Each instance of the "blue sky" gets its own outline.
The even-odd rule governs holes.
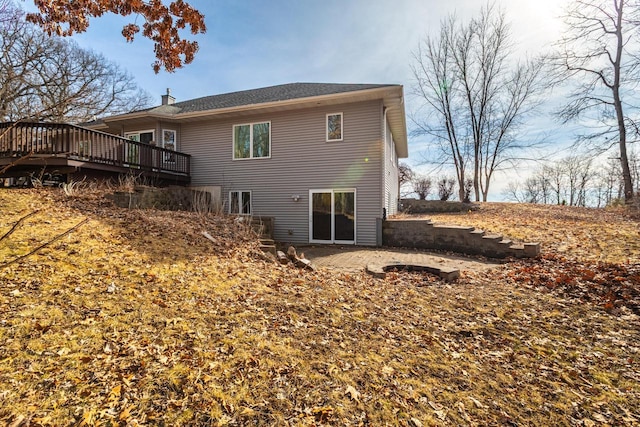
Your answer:
[[[190,3],[205,14],[208,33],[196,37],[201,47],[194,62],[177,72],[154,74],[150,66],[154,60],[152,44],[141,36],[132,43],[126,43],[120,34],[121,26],[135,18],[107,16],[93,20],[87,32],[73,37],[83,46],[96,50],[129,70],[144,89],[159,97],[170,86],[177,99],[182,99],[297,81],[316,82],[401,83],[408,89],[411,84],[410,68],[411,54],[425,35],[438,30],[440,20],[450,13],[456,13],[462,18],[476,13],[485,2],[480,0],[341,0],[318,0],[226,1],[195,0]],[[510,0],[503,2],[514,28],[514,35],[523,51],[537,52],[553,39],[545,31],[559,13],[556,0]]]
[[[195,37],[201,47],[193,63],[173,73],[154,74],[151,65],[154,60],[152,43],[140,36],[132,43],[126,43],[120,32],[123,25],[137,19],[133,17],[124,18],[108,15],[92,20],[88,32],[72,36],[82,46],[100,52],[132,73],[139,85],[158,100],[168,87],[178,101],[215,94],[293,82],[389,83],[405,85],[407,113],[415,107],[410,95],[412,81],[410,66],[413,52],[422,38],[438,31],[441,20],[453,13],[463,20],[475,14],[486,4],[485,0],[300,0],[190,0],[191,4],[205,14],[207,33]],[[504,0],[496,2],[504,8],[511,23],[517,56],[533,55],[547,48],[559,35],[562,0]],[[557,134],[557,124],[550,115],[541,112],[532,128],[536,132]],[[418,164],[426,142],[416,138],[409,138],[410,164]],[[26,0],[21,4],[28,10],[34,10],[32,1]],[[499,188],[493,193],[499,197]]]

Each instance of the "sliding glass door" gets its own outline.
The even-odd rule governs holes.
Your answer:
[[[347,190],[310,190],[310,243],[324,243],[355,244],[356,217],[355,214],[356,198],[355,189]]]

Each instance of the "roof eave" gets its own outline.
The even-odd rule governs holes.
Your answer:
[[[408,158],[408,143],[406,123],[406,117],[404,105],[404,96],[401,86],[396,96],[385,98],[384,100],[384,104],[387,109],[387,119],[392,133],[396,148],[397,156],[400,158]]]
[[[111,116],[102,119],[109,122],[142,118],[169,118],[174,120],[199,118],[210,116],[224,115],[243,112],[260,110],[281,109],[290,106],[294,107],[300,104],[315,103],[321,104],[329,102],[333,100],[340,100],[344,98],[363,98],[368,97],[372,99],[384,97],[375,94],[383,94],[387,91],[403,87],[398,85],[390,85],[381,87],[361,90],[314,96],[253,104],[246,104],[238,106],[229,107],[182,113],[158,113],[153,111],[153,109]]]

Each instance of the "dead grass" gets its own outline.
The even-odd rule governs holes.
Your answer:
[[[112,208],[99,195],[69,198],[53,190],[0,190],[0,236],[29,211],[41,210],[0,243],[0,264],[18,256],[87,217],[90,222],[25,261],[0,269],[0,423],[11,425],[406,425],[632,425],[640,422],[640,320],[623,306],[615,316],[570,294],[561,294],[521,282],[506,268],[491,275],[468,275],[453,286],[416,274],[391,273],[384,282],[361,274],[308,273],[263,262],[251,237],[239,224],[219,216],[151,211],[129,211]],[[205,229],[217,239],[216,245],[199,235]]]

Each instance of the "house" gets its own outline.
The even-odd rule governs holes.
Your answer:
[[[284,242],[376,245],[381,237],[377,219],[396,213],[399,190],[398,179],[398,159],[408,155],[403,89],[402,85],[366,84],[293,83],[176,102],[168,90],[159,107],[104,118],[90,125],[92,129],[189,155],[191,186],[213,188],[220,196],[222,205],[228,213],[274,218],[274,239]],[[172,151],[166,151],[160,162],[171,163]]]
[[[230,213],[274,218],[274,236],[276,240],[294,243],[330,243],[375,245],[380,237],[376,219],[396,213],[398,194],[398,158],[407,157],[407,138],[402,85],[294,83],[175,102],[169,91],[162,98],[162,105],[153,108],[105,118],[91,125],[93,129],[190,155],[191,186],[217,189],[225,210]]]

